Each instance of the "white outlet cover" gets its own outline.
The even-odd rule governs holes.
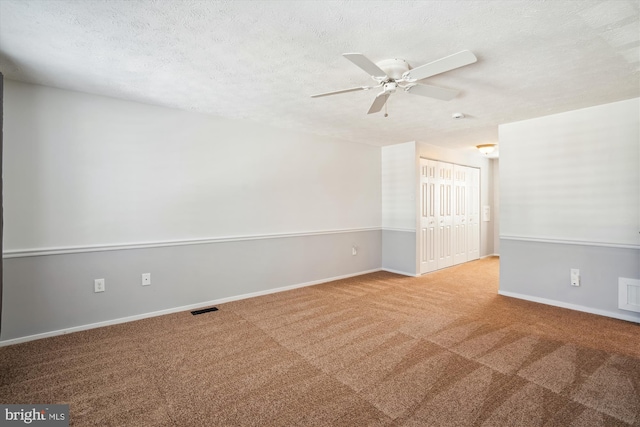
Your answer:
[[[105,279],[95,279],[94,282],[94,291],[95,293],[104,292],[105,290]]]
[[[580,270],[578,269],[571,269],[571,285],[574,286],[580,286]]]
[[[141,281],[142,286],[148,286],[151,284],[151,280],[150,273],[145,273],[143,274],[142,275],[142,283]]]

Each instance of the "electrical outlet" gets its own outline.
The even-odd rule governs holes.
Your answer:
[[[352,255],[355,256],[357,255],[358,248],[354,245],[353,247],[352,245]]]
[[[572,269],[570,270],[571,278],[571,286],[575,286],[576,287],[580,286],[580,270],[578,269]]]
[[[151,283],[151,278],[150,273],[143,273],[142,276],[142,280],[141,282],[142,286],[149,286]]]
[[[101,278],[103,279],[95,279],[94,282],[94,291],[95,293],[104,292],[105,290],[105,279]]]

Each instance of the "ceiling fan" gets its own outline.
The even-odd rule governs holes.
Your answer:
[[[375,63],[360,53],[344,53],[344,57],[369,74],[377,84],[373,86],[364,86],[313,95],[310,97],[315,98],[382,87],[382,91],[376,97],[367,114],[379,112],[385,105],[390,95],[400,88],[409,93],[447,101],[452,99],[460,92],[456,90],[423,84],[417,81],[439,74],[476,62],[477,58],[473,53],[467,50],[459,52],[421,66],[413,68],[403,59],[388,59]]]

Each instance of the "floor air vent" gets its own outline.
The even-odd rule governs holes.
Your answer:
[[[207,308],[193,311],[191,311],[192,316],[193,315],[197,315],[210,312],[216,311],[219,309],[216,307],[211,307]]]
[[[640,312],[640,280],[620,277],[619,280],[619,308],[622,309],[631,311]]]

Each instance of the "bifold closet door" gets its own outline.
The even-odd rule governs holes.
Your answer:
[[[420,237],[420,273],[423,274],[437,269],[437,255],[438,241],[436,209],[438,205],[437,182],[437,168],[438,162],[424,159],[420,159]]]
[[[476,168],[456,165],[432,160],[420,159],[420,203],[419,258],[421,274],[479,258],[480,249],[480,170]]]

